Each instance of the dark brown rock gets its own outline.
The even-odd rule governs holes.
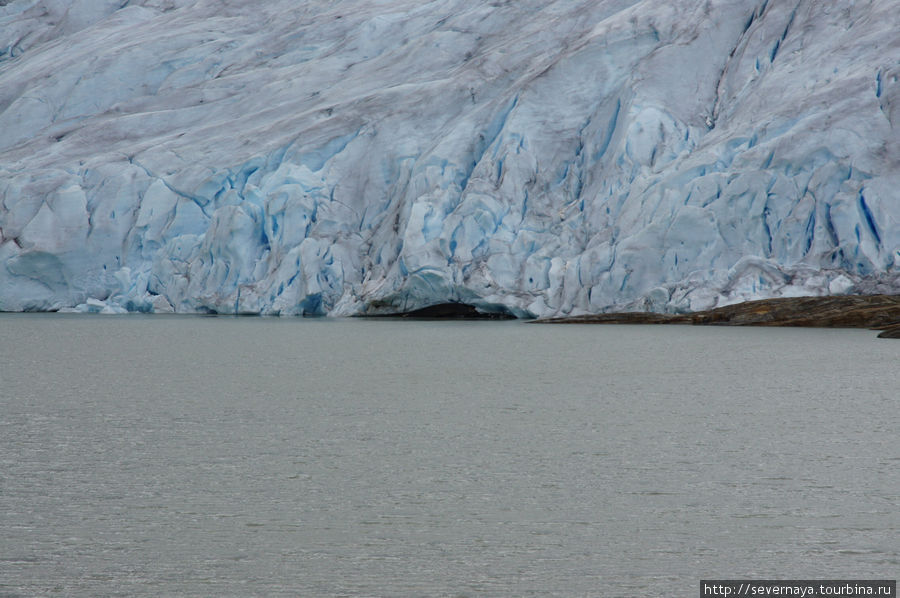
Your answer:
[[[878,335],[878,338],[900,339],[900,324],[896,324],[886,328]]]
[[[884,333],[900,334],[900,315],[900,295],[853,295],[846,296],[779,298],[746,302],[699,312],[675,315],[640,312],[613,313],[546,319],[538,322],[557,323],[613,323],[658,324],[686,323],[699,325],[762,326],[785,326],[886,329]],[[883,338],[898,338],[884,334]]]
[[[484,312],[477,310],[474,306],[456,302],[450,302],[431,306],[412,311],[395,313],[367,315],[363,317],[378,318],[403,318],[423,320],[438,320],[451,319],[482,320],[515,319],[513,315],[502,312]]]

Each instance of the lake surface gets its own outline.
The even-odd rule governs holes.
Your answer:
[[[878,340],[870,331],[628,326],[555,326],[505,322],[435,322],[140,316],[20,315],[0,314],[0,596],[698,596],[700,578],[896,578],[900,567],[900,341]]]

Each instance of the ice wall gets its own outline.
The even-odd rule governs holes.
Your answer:
[[[900,260],[900,15],[893,0],[852,2],[695,0],[421,1],[246,2],[214,0],[12,0],[0,6],[0,310],[154,311],[340,315],[406,310],[453,300],[534,317],[623,309],[692,310],[759,297],[900,290],[896,265]]]

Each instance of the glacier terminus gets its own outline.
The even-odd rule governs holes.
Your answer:
[[[588,314],[612,310],[691,311],[760,298],[900,291],[900,15],[895,0],[670,0],[365,1],[111,0],[0,0],[0,310],[345,315],[393,313],[451,301],[521,317]]]

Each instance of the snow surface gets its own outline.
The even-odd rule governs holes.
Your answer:
[[[8,0],[0,2],[0,310],[152,311],[340,315],[408,310],[452,300],[529,317],[623,309],[695,310],[757,297],[900,291],[900,15],[895,0],[824,2],[809,0],[564,0],[554,1],[360,0],[247,2],[242,0]]]

